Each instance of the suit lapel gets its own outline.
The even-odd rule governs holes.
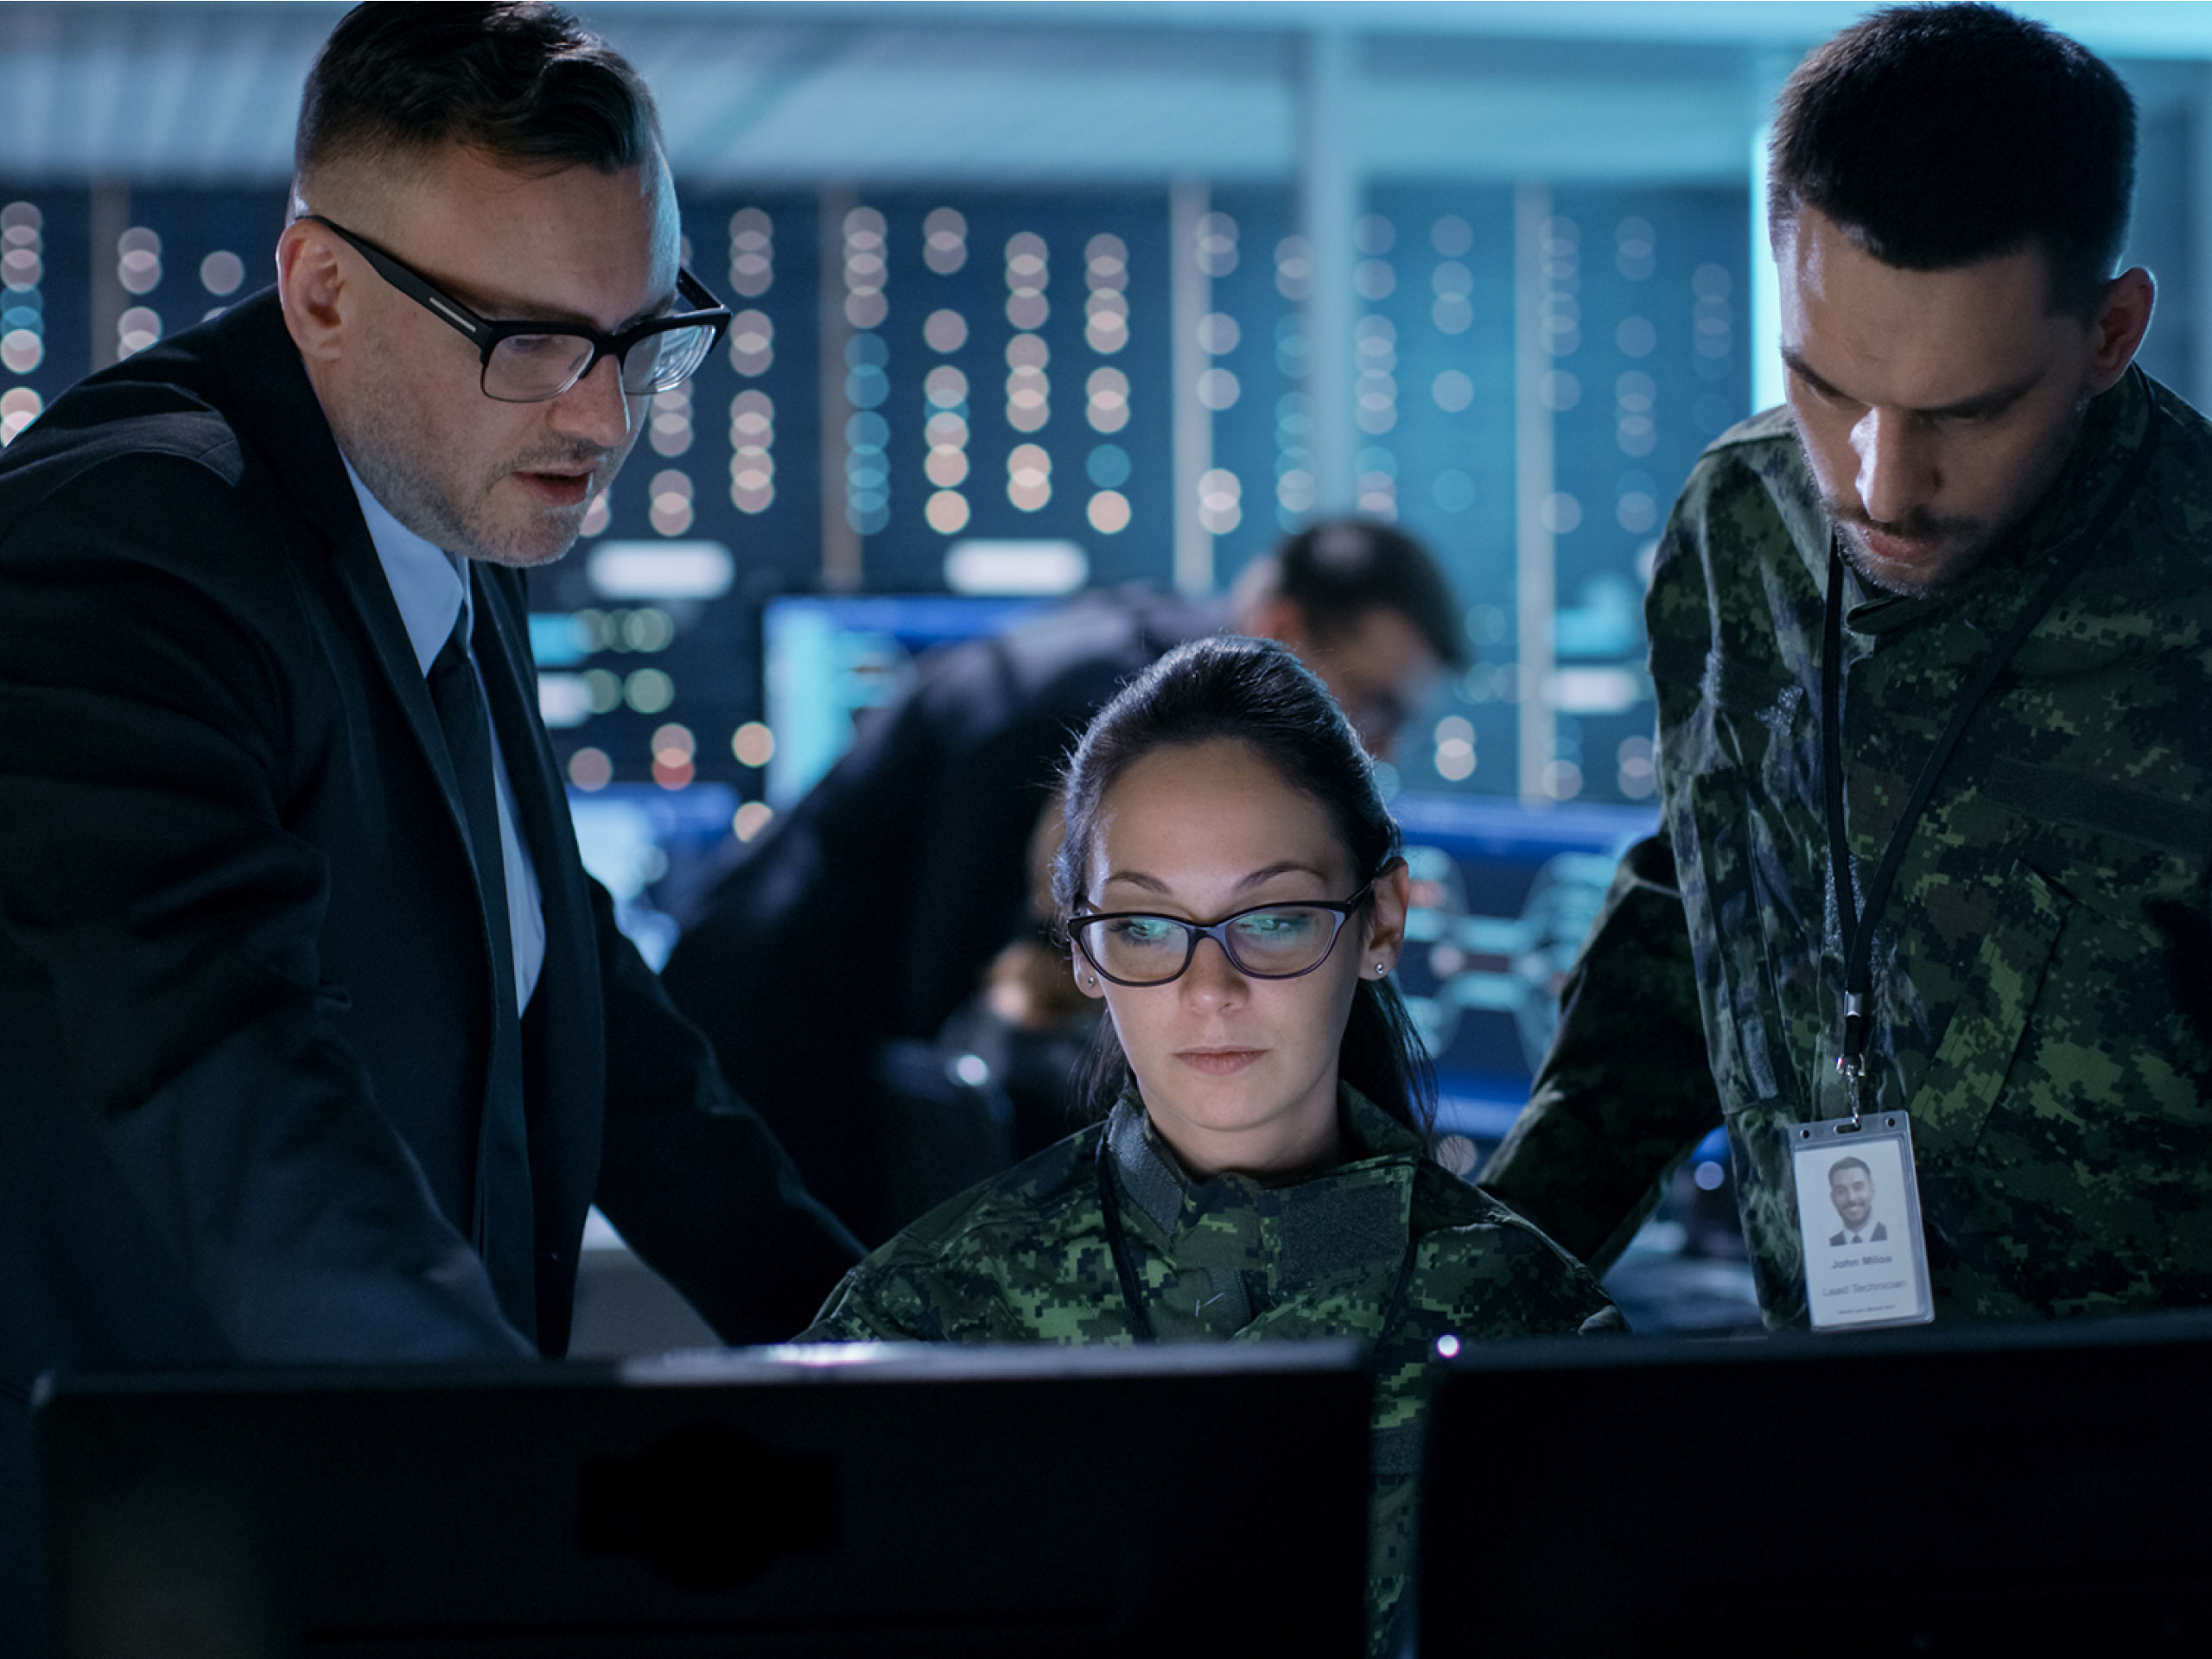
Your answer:
[[[577,1241],[597,1178],[605,1090],[606,1016],[597,946],[598,925],[550,744],[535,712],[535,670],[526,641],[526,612],[521,574],[470,563],[478,609],[477,652],[515,804],[518,831],[534,862],[546,921],[546,960],[523,1028],[524,1090],[536,1237],[537,1330],[548,1352],[565,1348]],[[214,322],[169,340],[106,374],[117,379],[157,374],[231,410],[251,465],[261,468],[307,524],[308,537],[286,526],[283,537],[300,558],[302,575],[358,620],[375,676],[391,693],[452,826],[451,850],[476,890],[464,807],[426,681],[322,410],[271,291],[239,302]],[[506,950],[506,939],[491,940],[480,893],[477,935],[489,948]],[[489,958],[481,961],[488,996],[496,980]],[[211,352],[195,343],[208,337],[221,342]]]
[[[272,293],[242,302],[214,326],[230,335],[226,352],[214,354],[214,362],[236,364],[222,396],[243,408],[242,431],[251,434],[271,474],[322,539],[333,573],[366,632],[378,671],[404,714],[417,749],[435,779],[464,854],[469,846],[465,812],[429,689],[328,425]]]

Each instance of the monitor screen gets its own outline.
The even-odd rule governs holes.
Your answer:
[[[1370,1385],[1351,1343],[1100,1349],[792,1349],[523,1370],[252,1371],[182,1378],[84,1378],[48,1384],[37,1412],[48,1554],[60,1659],[134,1659],[156,1654],[426,1656],[709,1655],[996,1655],[1356,1651],[1363,1626]]]
[[[1420,1651],[1424,1657],[1695,1652],[1714,1656],[2106,1653],[2195,1651],[2212,1574],[2212,1314],[2189,1313],[2031,1325],[1967,1325],[1745,1342],[1586,1339],[1471,1347],[1443,1382],[1432,1420],[1423,1531]]]
[[[999,632],[1056,601],[1038,598],[913,594],[775,598],[765,607],[762,621],[766,724],[776,735],[766,768],[766,800],[776,810],[784,810],[803,796],[850,746],[855,717],[891,700],[912,683],[917,658],[929,649]]]

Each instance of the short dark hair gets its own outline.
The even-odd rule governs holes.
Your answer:
[[[2044,25],[1985,3],[1891,7],[1866,17],[1808,55],[1780,93],[1770,151],[1770,230],[1778,231],[1809,206],[1844,227],[1867,253],[1890,265],[1913,270],[1948,270],[2040,245],[2047,258],[2054,309],[2093,314],[2124,245],[2134,181],[2137,121],[2133,98],[2114,71],[2091,53]]]
[[[1104,796],[1136,761],[1159,749],[1225,740],[1243,743],[1273,767],[1288,786],[1316,801],[1328,813],[1362,883],[1380,876],[1399,853],[1398,829],[1376,786],[1371,760],[1327,690],[1288,649],[1271,640],[1217,635],[1184,644],[1138,676],[1094,717],[1067,765],[1063,781],[1064,837],[1055,858],[1052,886],[1056,914],[1063,930],[1086,898],[1090,862]],[[1427,1052],[1394,984],[1360,978],[1339,1050],[1339,1077],[1394,1117],[1427,1135],[1433,1125],[1435,1082]],[[1102,1022],[1085,1099],[1096,1111],[1109,1109],[1129,1076],[1110,1018]]]
[[[589,166],[608,174],[647,163],[658,152],[658,121],[650,94],[634,69],[604,41],[557,7],[532,3],[413,3],[388,0],[359,5],[342,18],[323,48],[305,84],[296,139],[295,168],[300,177],[346,153],[395,158],[419,155],[453,141],[505,162],[550,167]]]
[[[1348,518],[1319,522],[1294,535],[1253,569],[1252,577],[1270,593],[1298,602],[1307,623],[1323,644],[1354,626],[1367,612],[1383,607],[1403,616],[1446,667],[1463,667],[1466,658],[1461,618],[1446,580],[1434,558],[1418,540],[1392,527],[1369,520]]]
[[[1855,1156],[1848,1156],[1840,1160],[1831,1166],[1828,1173],[1828,1180],[1831,1186],[1834,1185],[1839,1174],[1845,1170],[1854,1167],[1866,1173],[1871,1185],[1871,1170],[1864,1160]]]

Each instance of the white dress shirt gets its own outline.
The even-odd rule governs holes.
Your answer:
[[[465,563],[404,526],[376,499],[348,461],[346,468],[424,678],[462,615],[467,615],[473,645],[474,608]],[[533,863],[518,831],[512,783],[495,728],[491,731],[495,788],[518,1011],[527,1007],[544,962],[546,935],[540,890]],[[482,696],[482,675],[472,652],[471,662]]]

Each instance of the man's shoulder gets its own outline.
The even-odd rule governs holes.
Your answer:
[[[2204,556],[2212,548],[2212,421],[2167,388],[2150,383],[2161,417],[2157,448],[2139,494],[2137,508],[2120,522],[2126,568],[2118,572],[2117,597],[2139,596],[2155,604],[2154,595],[2189,594],[2198,600],[2212,599],[2212,561]]]
[[[1182,641],[1219,630],[1225,619],[1218,608],[1135,585],[1096,592],[1023,620],[1001,632],[945,652],[939,680],[972,702],[984,686],[1017,709],[1065,712],[1084,718],[1123,682]]]
[[[1817,507],[1817,496],[1788,406],[1778,406],[1757,414],[1724,431],[1700,452],[1677,502],[1676,518],[1709,526],[1726,515],[1748,512],[1760,531],[1788,532],[1790,519]]]
[[[1764,411],[1722,433],[1700,456],[1676,500],[1659,546],[1646,612],[1656,674],[1684,687],[1697,685],[1705,669],[1716,615],[1731,620],[1726,632],[1741,650],[1795,621],[1775,609],[1782,595],[1792,605],[1817,591],[1817,574],[1826,563],[1829,531],[1819,494],[1788,409]]]
[[[238,485],[245,468],[244,448],[230,418],[187,387],[162,381],[86,382],[67,392],[0,455],[0,513],[10,495],[42,497],[96,469],[130,462],[164,459],[181,461],[203,467],[226,485]]]
[[[1001,631],[943,649],[926,659],[919,680],[893,717],[919,725],[951,753],[976,757],[982,766],[1010,769],[1023,786],[1049,777],[1073,739],[1120,687],[1183,639],[1217,631],[1225,619],[1211,607],[1135,586],[1098,591],[1021,620]]]
[[[1715,456],[1755,446],[1783,443],[1796,447],[1795,424],[1787,404],[1782,404],[1760,411],[1726,429],[1706,448],[1704,456]]]
[[[125,466],[182,461],[201,468],[225,486],[236,488],[247,474],[247,435],[226,392],[238,371],[228,359],[268,346],[264,337],[283,327],[271,298],[264,296],[246,302],[215,324],[199,327],[76,384],[62,395],[0,455],[0,521],[96,471]],[[149,499],[148,510],[161,511],[158,499]]]

